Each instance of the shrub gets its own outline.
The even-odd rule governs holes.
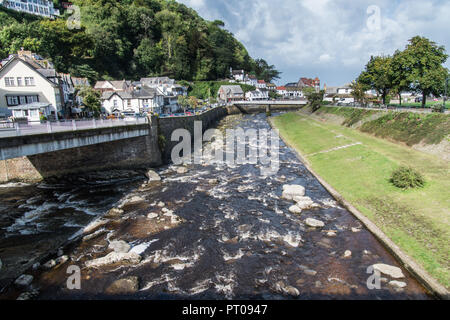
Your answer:
[[[390,181],[392,183],[397,187],[403,189],[407,189],[422,188],[425,184],[425,180],[423,176],[412,168],[403,166],[393,172]]]
[[[440,103],[433,105],[432,108],[432,112],[439,113],[444,113],[445,111],[443,104],[438,104]]]

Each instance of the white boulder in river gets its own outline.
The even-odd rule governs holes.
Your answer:
[[[311,218],[309,218],[305,220],[305,224],[310,227],[319,228],[321,228],[325,226],[324,222]]]
[[[305,191],[306,191],[304,187],[299,185],[284,185],[283,188],[282,198],[286,200],[292,201],[296,197],[301,197],[305,195]]]
[[[109,249],[112,249],[114,252],[119,253],[127,253],[130,251],[131,247],[127,242],[121,240],[117,240],[115,241],[111,241],[109,245]]]
[[[160,178],[159,174],[152,170],[148,170],[146,174],[146,177],[149,179],[148,182],[161,181],[161,176]]]
[[[385,264],[376,264],[372,266],[374,270],[380,271],[379,272],[389,276],[392,278],[396,279],[400,279],[405,277],[400,268],[393,266]]]
[[[86,262],[86,267],[91,268],[100,267],[108,265],[117,263],[138,264],[141,260],[141,256],[135,253],[131,252],[127,253],[123,253],[111,252],[111,253],[104,257],[96,259],[89,261]]]

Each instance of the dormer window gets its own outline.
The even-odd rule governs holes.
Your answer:
[[[15,86],[14,78],[12,77],[5,77],[5,86],[7,87],[11,87]]]

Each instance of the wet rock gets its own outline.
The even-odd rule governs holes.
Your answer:
[[[287,285],[282,281],[278,281],[275,285],[275,287],[276,291],[282,293],[293,296],[298,297],[300,294],[299,290],[296,288],[292,286]]]
[[[44,263],[42,267],[46,269],[50,269],[56,266],[56,261],[53,259],[50,260],[45,263]]]
[[[189,170],[185,167],[178,167],[176,170],[177,173],[180,174],[186,174],[188,171]]]
[[[336,237],[337,236],[337,232],[335,231],[328,231],[327,234],[328,237]]]
[[[379,272],[389,276],[392,278],[396,279],[400,279],[405,277],[401,269],[397,267],[385,264],[374,264],[372,267]]]
[[[142,202],[145,200],[141,197],[137,196],[134,196],[130,198],[125,200],[120,207],[124,207],[126,205],[136,204],[137,203]]]
[[[208,184],[213,185],[215,185],[219,184],[219,180],[217,179],[209,179],[208,182]]]
[[[306,191],[304,187],[299,185],[284,185],[283,188],[282,198],[286,200],[291,201],[296,197],[300,197],[304,196]]]
[[[289,212],[293,213],[294,214],[300,214],[302,213],[302,209],[296,205],[294,205],[289,208]]]
[[[40,268],[41,264],[38,262],[32,265],[32,270],[38,270]]]
[[[406,287],[408,285],[404,282],[396,281],[390,281],[389,284],[390,285],[395,288],[400,289],[402,289]]]
[[[316,289],[317,288],[321,288],[322,286],[322,285],[321,281],[316,281],[315,284]]]
[[[55,262],[57,266],[65,263],[69,260],[69,257],[66,255],[65,255],[58,257],[55,261]]]
[[[58,249],[57,254],[59,256],[63,256],[64,254],[63,250],[62,249]]]
[[[30,291],[24,292],[20,294],[18,298],[16,300],[24,301],[26,300],[30,300],[38,296],[39,292],[38,290],[32,290]]]
[[[317,271],[309,269],[307,269],[303,271],[306,275],[313,276],[315,276],[317,273]]]
[[[21,287],[25,287],[29,286],[32,282],[34,278],[32,275],[23,274],[18,278],[16,279],[14,283],[18,286]]]
[[[85,234],[89,234],[91,233],[100,227],[105,225],[110,221],[106,219],[98,219],[96,220],[88,225],[89,226],[86,226],[83,232]]]
[[[353,233],[357,233],[361,232],[361,229],[355,228],[351,228],[351,229]]]
[[[147,216],[148,219],[154,219],[158,217],[158,214],[154,213],[149,213]]]
[[[106,290],[106,294],[114,295],[115,294],[129,294],[136,293],[139,289],[139,281],[138,277],[133,276],[118,280],[112,283]]]
[[[350,258],[352,256],[352,252],[350,250],[346,250],[344,254],[344,258]]]
[[[108,248],[113,250],[114,252],[119,253],[126,253],[130,251],[131,247],[127,242],[121,240],[117,241],[111,241]]]
[[[121,253],[111,252],[111,253],[104,257],[96,259],[89,261],[86,262],[86,267],[91,268],[100,267],[117,263],[128,264],[138,264],[141,260],[141,256],[137,254],[132,252],[130,253]]]
[[[109,217],[117,217],[123,214],[125,212],[122,209],[114,208],[112,209],[108,212],[106,216]]]
[[[81,240],[85,241],[88,241],[93,239],[97,237],[106,233],[107,231],[108,230],[100,229],[102,230],[97,230],[97,231],[82,238],[84,239]]]
[[[311,218],[309,218],[305,220],[305,224],[310,227],[319,228],[323,227],[325,226],[324,222]]]
[[[165,207],[165,203],[164,202],[160,202],[156,205],[161,208]]]
[[[148,182],[148,183],[161,181],[161,179],[160,175],[153,170],[148,170],[145,175],[149,179]]]
[[[303,210],[311,208],[314,204],[314,203],[310,197],[301,196],[297,196],[293,198],[293,199],[298,207]]]

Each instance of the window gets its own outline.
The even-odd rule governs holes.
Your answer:
[[[8,96],[7,99],[7,105],[10,106],[14,106],[18,105],[18,97],[16,96]]]
[[[22,78],[21,77],[17,77],[17,86],[23,86]]]
[[[113,100],[113,104],[114,108],[117,108],[118,106],[118,101],[117,100]]]
[[[39,115],[38,110],[34,109],[30,110],[30,116],[33,118],[37,118]]]
[[[25,77],[25,86],[34,86],[35,84],[34,77]]]
[[[14,78],[12,77],[5,77],[5,85],[6,87],[10,87],[15,86],[14,82]]]
[[[19,97],[20,105],[26,104],[26,97],[25,96],[21,96]]]

